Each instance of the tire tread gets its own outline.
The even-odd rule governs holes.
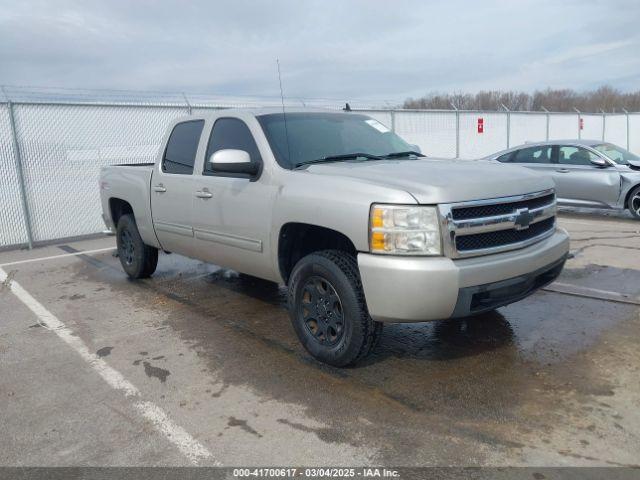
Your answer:
[[[140,236],[134,216],[130,214],[125,214],[118,220],[118,236],[121,229],[128,228],[133,236],[136,243],[136,248],[140,251],[141,261],[135,270],[131,271],[127,270],[123,262],[121,261],[123,268],[129,277],[136,279],[148,278],[154,273],[157,267],[158,257],[158,249],[154,247],[145,244]]]
[[[365,340],[356,356],[348,365],[352,365],[358,362],[369,354],[378,342],[381,335],[383,324],[372,320],[369,314],[363,289],[362,282],[356,258],[345,252],[337,250],[326,250],[315,253],[318,255],[328,259],[337,265],[346,276],[354,288],[362,314],[360,320],[360,325],[364,332]]]

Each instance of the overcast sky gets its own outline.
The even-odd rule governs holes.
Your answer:
[[[531,91],[548,87],[583,90],[606,84],[625,90],[640,90],[640,2],[636,0],[566,1],[525,0],[423,1],[360,0],[224,1],[57,1],[0,0],[0,84],[92,88],[182,91],[234,95],[278,95],[276,56],[280,59],[286,97],[385,99],[396,101],[434,91],[476,91],[480,89],[519,89]]]

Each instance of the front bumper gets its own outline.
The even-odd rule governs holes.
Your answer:
[[[559,275],[569,250],[569,236],[563,229],[557,229],[553,236],[526,248],[497,254],[457,260],[441,257],[406,257],[377,255],[362,253],[358,254],[358,262],[365,296],[370,314],[374,320],[386,322],[418,322],[465,316],[496,308],[522,299],[553,280]]]

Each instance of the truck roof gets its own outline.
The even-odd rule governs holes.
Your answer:
[[[272,114],[280,114],[284,111],[282,107],[249,107],[247,108],[235,108],[215,110],[184,116],[182,118],[197,118],[218,117],[222,111],[226,114],[240,114],[258,116]],[[346,112],[340,109],[336,109],[309,107],[285,107],[285,113],[320,113],[346,114],[360,113],[358,112]]]

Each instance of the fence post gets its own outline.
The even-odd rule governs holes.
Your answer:
[[[578,139],[581,139],[581,113],[575,106],[574,109],[577,113],[578,117]]]
[[[545,112],[546,120],[546,141],[549,141],[550,123],[550,115],[548,110],[543,106],[541,106],[541,109]]]
[[[10,127],[12,138],[16,170],[18,178],[26,230],[29,250],[33,248],[33,238],[31,224],[31,218],[27,200],[22,162],[21,153],[16,130],[13,105],[12,101],[8,101],[7,104],[9,112]]]
[[[510,148],[510,110],[503,104],[500,105],[505,109],[507,117],[506,128],[506,133],[507,137],[506,146],[507,149]]]
[[[626,149],[629,150],[630,146],[630,133],[629,129],[630,125],[629,118],[629,113],[626,109],[622,109],[626,116]]]
[[[189,102],[187,97],[185,93],[183,92],[182,91],[182,95],[187,105],[188,116],[192,114],[192,108],[190,102]]]
[[[606,119],[606,115],[603,109],[601,109],[602,115],[602,140],[604,143],[605,139]]]
[[[458,108],[452,103],[454,102],[450,102],[451,107],[455,110],[456,128],[456,136],[455,155],[455,159],[459,158],[460,144],[460,114]]]
[[[390,110],[391,122],[391,128],[392,132],[396,133],[396,125],[395,110]]]

